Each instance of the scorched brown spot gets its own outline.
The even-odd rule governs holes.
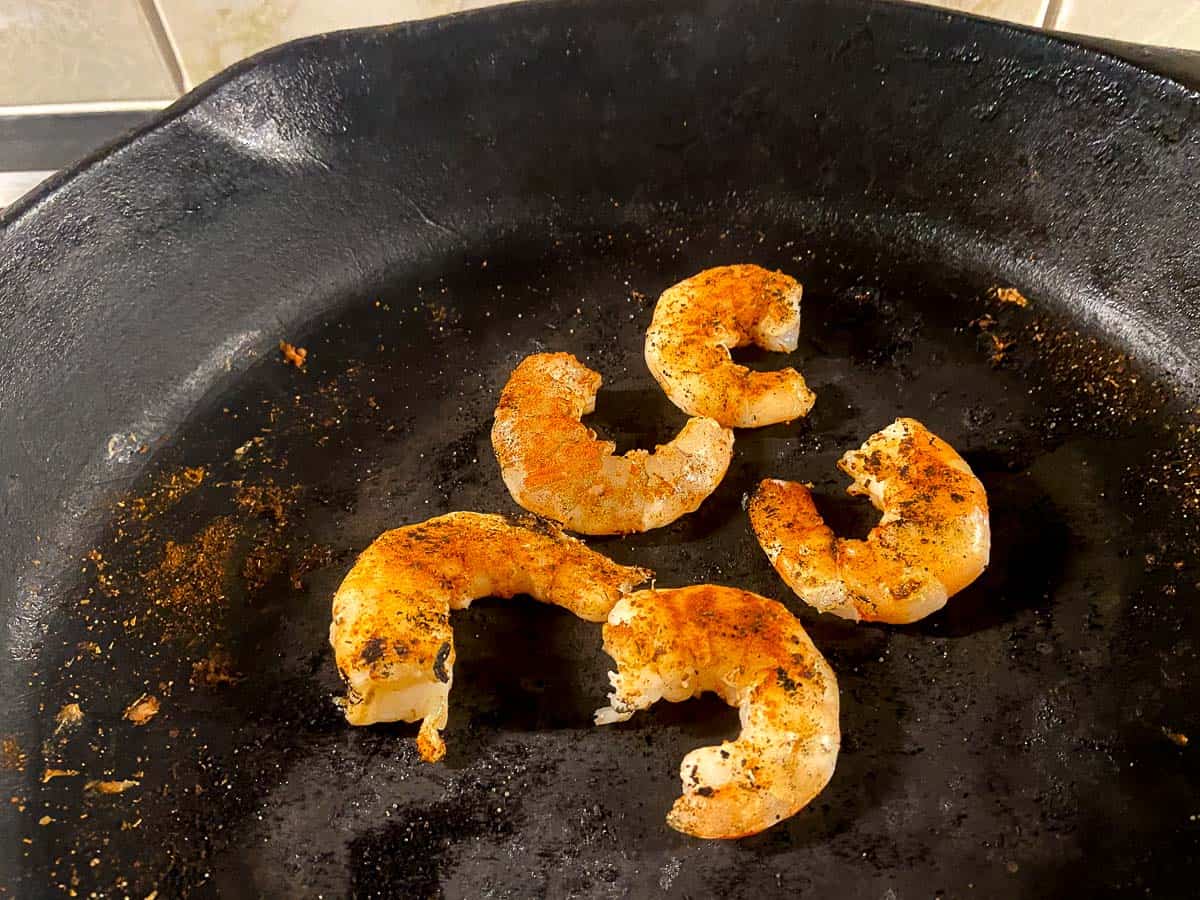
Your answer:
[[[433,671],[436,678],[442,682],[449,682],[449,674],[446,668],[446,663],[450,654],[451,646],[447,641],[439,647],[433,666]]]
[[[373,637],[364,643],[359,656],[361,663],[365,665],[369,665],[374,663],[381,659],[385,650],[384,638],[380,637]]]

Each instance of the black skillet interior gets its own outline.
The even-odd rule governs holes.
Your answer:
[[[6,630],[0,720],[4,885],[17,895],[428,896],[757,896],[810,891],[845,897],[1188,894],[1198,857],[1194,749],[1179,744],[1200,731],[1196,702],[1197,323],[1198,101],[1178,86],[1113,60],[1024,32],[919,9],[861,2],[537,3],[413,26],[340,34],[275,50],[186,98],[164,121],[7,215],[0,237],[1,622]],[[418,762],[409,725],[348,729],[330,701],[339,688],[326,644],[329,596],[356,553],[382,529],[455,509],[512,511],[487,440],[497,391],[519,358],[543,349],[574,351],[606,377],[593,425],[628,448],[666,440],[684,421],[645,372],[640,341],[658,291],[704,266],[746,260],[783,269],[806,283],[800,366],[819,396],[808,421],[739,434],[731,473],[702,510],[662,531],[593,543],[620,560],[653,566],[662,584],[725,582],[786,600],[839,673],[845,742],[832,784],[805,812],[759,836],[731,843],[698,843],[664,826],[684,752],[734,732],[735,716],[710,700],[660,706],[617,728],[592,728],[608,669],[597,628],[526,600],[482,601],[454,618],[459,651],[445,764]],[[990,491],[994,539],[992,568],[943,612],[911,628],[856,626],[813,615],[778,582],[748,531],[742,497],[764,475],[809,480],[843,533],[865,533],[871,511],[844,498],[834,459],[899,414],[918,416],[962,451]],[[160,708],[143,726],[121,716],[145,692]],[[303,371],[279,361],[280,338],[309,350]],[[1019,287],[1026,307],[994,288]]]

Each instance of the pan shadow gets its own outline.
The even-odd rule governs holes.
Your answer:
[[[615,746],[631,748],[624,751],[632,763],[625,769],[626,789],[636,795],[639,803],[628,808],[629,819],[623,827],[649,851],[679,848],[694,840],[670,829],[663,821],[681,791],[679,772],[682,759],[693,750],[734,739],[739,730],[738,712],[712,693],[678,703],[662,700],[645,710],[638,711],[628,722],[605,726],[606,738]]]
[[[661,390],[655,385],[647,388],[631,389],[612,389],[602,386],[596,398],[595,411],[583,418],[584,424],[595,431],[600,440],[610,440],[616,443],[616,453],[620,455],[635,449],[653,450],[658,445],[667,443],[675,437],[688,419],[687,414],[675,407]]]
[[[825,522],[837,536],[844,539],[859,540],[865,539],[871,530],[879,522],[880,514],[865,498],[853,496],[841,491],[827,492],[813,491],[813,498],[820,514]]]
[[[447,763],[452,769],[467,765],[498,735],[516,732],[592,729],[592,714],[603,694],[610,659],[602,651],[602,633],[600,624],[587,622],[567,611],[523,596],[505,600],[489,598],[476,601],[467,609],[453,613],[456,659],[446,735],[448,748]]]
[[[983,631],[1012,620],[1023,611],[1045,607],[1051,602],[1064,578],[1064,562],[1068,557],[1072,533],[1065,519],[1047,493],[1025,474],[1005,471],[981,471],[976,461],[968,460],[984,485],[988,495],[992,542],[989,566],[973,584],[949,600],[944,609],[907,629],[919,634],[957,638]]]
[[[842,690],[842,745],[832,778],[824,790],[796,815],[761,833],[738,841],[740,848],[758,857],[769,857],[801,847],[823,845],[839,834],[854,830],[869,812],[886,804],[896,781],[902,777],[896,763],[901,749],[901,725],[907,710],[898,697],[880,694],[876,683],[861,691]]]
[[[656,446],[667,443],[676,436],[689,417],[673,405],[661,390],[654,388],[631,390],[601,390],[597,397],[596,410],[582,421],[596,431],[600,439],[615,441],[617,455],[635,449],[654,450]],[[734,455],[728,471],[712,494],[704,500],[697,510],[664,527],[640,534],[608,538],[596,537],[589,540],[603,552],[610,553],[612,544],[622,544],[629,548],[672,546],[701,541],[728,525],[733,517],[741,514],[742,496],[754,485],[754,465],[746,456],[741,442],[744,432],[739,432],[735,442]]]
[[[988,568],[975,582],[949,600],[943,609],[921,621],[908,626],[892,626],[908,632],[946,637],[964,637],[1013,620],[1023,610],[1040,608],[1048,604],[1062,582],[1072,534],[1064,517],[1047,493],[1023,472],[1010,472],[1007,467],[990,471],[973,458],[970,463],[987,490],[991,531],[991,554]],[[864,539],[879,520],[880,514],[867,500],[838,492],[814,491],[814,500],[824,520],[840,538]]]
[[[584,418],[584,423],[596,431],[600,439],[615,441],[617,455],[635,449],[653,451],[659,445],[667,443],[677,435],[689,417],[673,405],[662,391],[656,387],[647,389],[599,391],[595,412]],[[602,537],[592,539],[603,552],[610,551],[602,545],[616,542],[639,548],[672,545],[702,541],[728,525],[732,517],[740,514],[743,494],[753,486],[753,469],[740,443],[743,432],[739,432],[735,442],[734,455],[726,474],[712,494],[705,498],[697,510],[664,527],[644,533],[607,539]]]
[[[886,803],[902,766],[902,725],[908,712],[899,692],[887,687],[888,679],[881,678],[877,661],[889,637],[885,633],[840,622],[805,624],[839,676],[841,748],[833,778],[823,791],[800,812],[767,830],[729,845],[735,852],[768,857],[803,846],[820,845],[836,835],[853,829],[867,812]],[[663,827],[660,822],[680,794],[679,767],[687,752],[736,738],[740,728],[738,712],[711,693],[679,703],[661,701],[622,724],[611,726],[616,734],[643,741],[652,760],[650,772],[637,775],[636,787],[646,821],[631,821],[629,827],[641,835],[641,845],[646,851],[701,852],[712,844]]]
[[[731,357],[736,364],[744,366],[754,371],[765,372],[782,370],[788,368],[799,368],[800,360],[797,354],[791,353],[769,351],[755,345],[747,345],[731,349]]]
[[[765,858],[800,847],[825,844],[835,836],[855,829],[871,811],[886,804],[895,784],[902,777],[903,755],[903,726],[908,714],[903,691],[891,686],[896,682],[881,671],[879,659],[890,638],[886,632],[822,618],[804,625],[823,652],[839,679],[841,746],[834,774],[825,789],[796,815],[763,832],[737,842],[740,849]]]

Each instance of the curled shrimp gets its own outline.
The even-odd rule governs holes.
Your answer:
[[[838,539],[816,509],[807,486],[773,479],[761,482],[748,507],[752,527],[773,566],[799,597],[819,610],[851,619],[903,624],[916,621],[941,608],[950,597],[974,581],[987,567],[990,551],[990,529],[985,488],[954,449],[912,418],[901,418],[843,456],[837,465],[854,480],[847,492],[867,496],[884,515],[865,540]]]
[[[740,711],[741,731],[735,740],[693,750],[684,757],[680,769],[683,791],[666,817],[670,827],[701,838],[737,838],[757,833],[798,812],[826,786],[834,771],[840,743],[839,700],[836,676],[794,616],[779,603],[737,588],[699,585],[675,589],[638,591],[619,600],[604,627],[604,648],[617,662],[617,672],[611,674],[610,706],[596,711],[597,725],[623,721],[662,698],[677,703],[711,690]]]
[[[767,350],[789,352],[796,350],[799,334],[802,287],[794,278],[753,265],[732,265],[705,270],[667,289],[658,300],[645,340],[645,359],[652,374],[674,404],[691,415],[707,416],[728,427],[752,428],[788,421],[807,415],[815,400],[802,375],[792,368],[760,373],[733,362],[729,350],[754,343]]]
[[[565,352],[529,356],[517,366],[501,394],[491,438],[503,479],[515,501],[528,510],[584,534],[612,534],[640,532],[663,526],[696,509],[722,480],[732,457],[733,433],[711,419],[691,418],[673,440],[651,452],[637,449],[616,457],[614,443],[601,440],[580,421],[582,416],[593,411],[602,377]]]
[[[564,607],[587,621],[602,622],[621,596],[653,575],[645,569],[621,566],[546,523],[531,519],[517,522],[495,515],[460,511],[381,534],[359,557],[334,596],[330,637],[339,673],[348,686],[344,710],[348,723],[359,725],[395,720],[422,721],[416,745],[423,759],[434,763],[446,754],[440,731],[446,724],[455,657],[450,610],[467,608],[473,599],[486,596],[511,597],[520,593]]]

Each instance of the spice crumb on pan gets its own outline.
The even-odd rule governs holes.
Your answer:
[[[265,441],[264,437],[258,436],[251,438],[234,450],[234,458],[241,461],[251,449],[262,446]]]
[[[84,786],[84,791],[91,794],[108,795],[119,794],[139,785],[140,781],[132,779],[122,780],[88,780]]]
[[[158,516],[174,506],[184,497],[202,484],[207,474],[205,465],[182,468],[163,474],[148,493],[118,502],[117,506],[127,508],[136,519],[148,519]]]
[[[239,529],[231,516],[220,516],[211,522],[189,541],[181,542],[166,540],[160,561],[143,576],[144,589],[163,625],[164,635],[168,639],[197,637],[206,634],[213,627],[214,617],[227,603],[229,577],[239,542]]]
[[[118,596],[119,591],[115,586],[111,575],[107,570],[109,565],[98,549],[94,548],[86,556],[87,561],[92,563],[95,569],[96,584],[102,594],[112,597]]]
[[[241,570],[241,577],[249,594],[257,594],[283,572],[286,566],[286,559],[279,551],[275,542],[269,539],[256,541],[245,557]]]
[[[1060,425],[1108,430],[1140,423],[1159,413],[1168,402],[1168,392],[1161,383],[1140,370],[1129,354],[1106,344],[1096,337],[1048,318],[1039,317],[1032,320],[1020,333],[1021,342],[1039,351],[1039,358],[1046,366],[1045,376],[1033,385],[1033,390],[1057,398],[1068,396],[1075,399],[1068,409],[1057,399],[1051,405],[1062,410],[1064,417]]]
[[[16,771],[24,771],[27,755],[14,737],[6,737],[0,740],[0,769]]]
[[[294,499],[297,492],[295,488],[285,490],[269,478],[260,484],[247,484],[239,483],[235,501],[239,507],[248,514],[268,516],[278,528],[287,525],[287,509]]]
[[[1192,522],[1200,518],[1200,421],[1188,421],[1169,428],[1170,443],[1152,452],[1150,471],[1143,480],[1148,489],[1160,491],[1174,498],[1179,505],[1183,518]],[[1192,419],[1200,418],[1200,409],[1192,413]]]
[[[991,361],[994,366],[999,366],[1005,361],[1007,353],[1014,346],[1015,341],[1006,339],[993,333],[988,334],[993,346],[990,357]]]
[[[1030,301],[1019,290],[1014,287],[1005,287],[995,286],[989,291],[990,295],[1000,302],[1022,308],[1026,308],[1030,306]]]
[[[116,502],[112,548],[95,548],[83,557],[84,571],[92,580],[77,603],[89,629],[104,620],[98,600],[120,596],[145,600],[146,604],[109,610],[128,632],[191,643],[205,640],[222,622],[235,600],[252,599],[278,577],[286,584],[302,586],[302,572],[317,566],[317,559],[300,560],[284,534],[300,489],[279,484],[269,476],[257,483],[243,477],[227,481],[211,480],[203,466],[179,468],[154,478],[149,493],[126,497]],[[204,505],[214,500],[233,509],[205,520],[189,535],[179,535],[179,508],[184,498],[205,483]],[[76,661],[86,658],[85,649],[100,657],[105,652],[94,642],[85,642]],[[249,441],[247,446],[263,446],[262,437]],[[106,558],[106,553],[119,553],[116,563]],[[256,454],[254,463],[270,461]]]
[[[999,324],[998,320],[990,314],[985,314],[971,321],[968,326],[975,329],[989,341],[989,359],[994,367],[999,367],[1006,361],[1008,354],[1016,344],[1016,340],[1006,333],[997,333],[996,329]]]
[[[55,717],[56,727],[56,734],[62,731],[73,728],[83,721],[83,712],[80,704],[76,702],[63,705]]]
[[[279,349],[285,362],[294,366],[298,369],[303,369],[307,358],[308,352],[306,348],[296,346],[280,339],[279,344]]]
[[[78,770],[74,769],[58,768],[46,768],[43,772],[40,782],[44,784],[56,778],[74,776],[80,774]]]
[[[1174,731],[1164,726],[1161,729],[1164,736],[1173,743],[1180,747],[1186,747],[1189,743],[1189,737],[1183,733]]]
[[[156,696],[143,694],[125,710],[123,717],[137,726],[145,725],[159,713],[160,703]]]
[[[203,685],[212,686],[237,683],[242,677],[236,673],[231,654],[220,645],[215,645],[207,656],[193,663],[190,683],[194,688]]]
[[[293,590],[299,591],[304,588],[304,576],[311,572],[324,568],[332,564],[335,557],[332,548],[319,544],[313,544],[302,551],[299,555],[289,573],[290,585]]]

